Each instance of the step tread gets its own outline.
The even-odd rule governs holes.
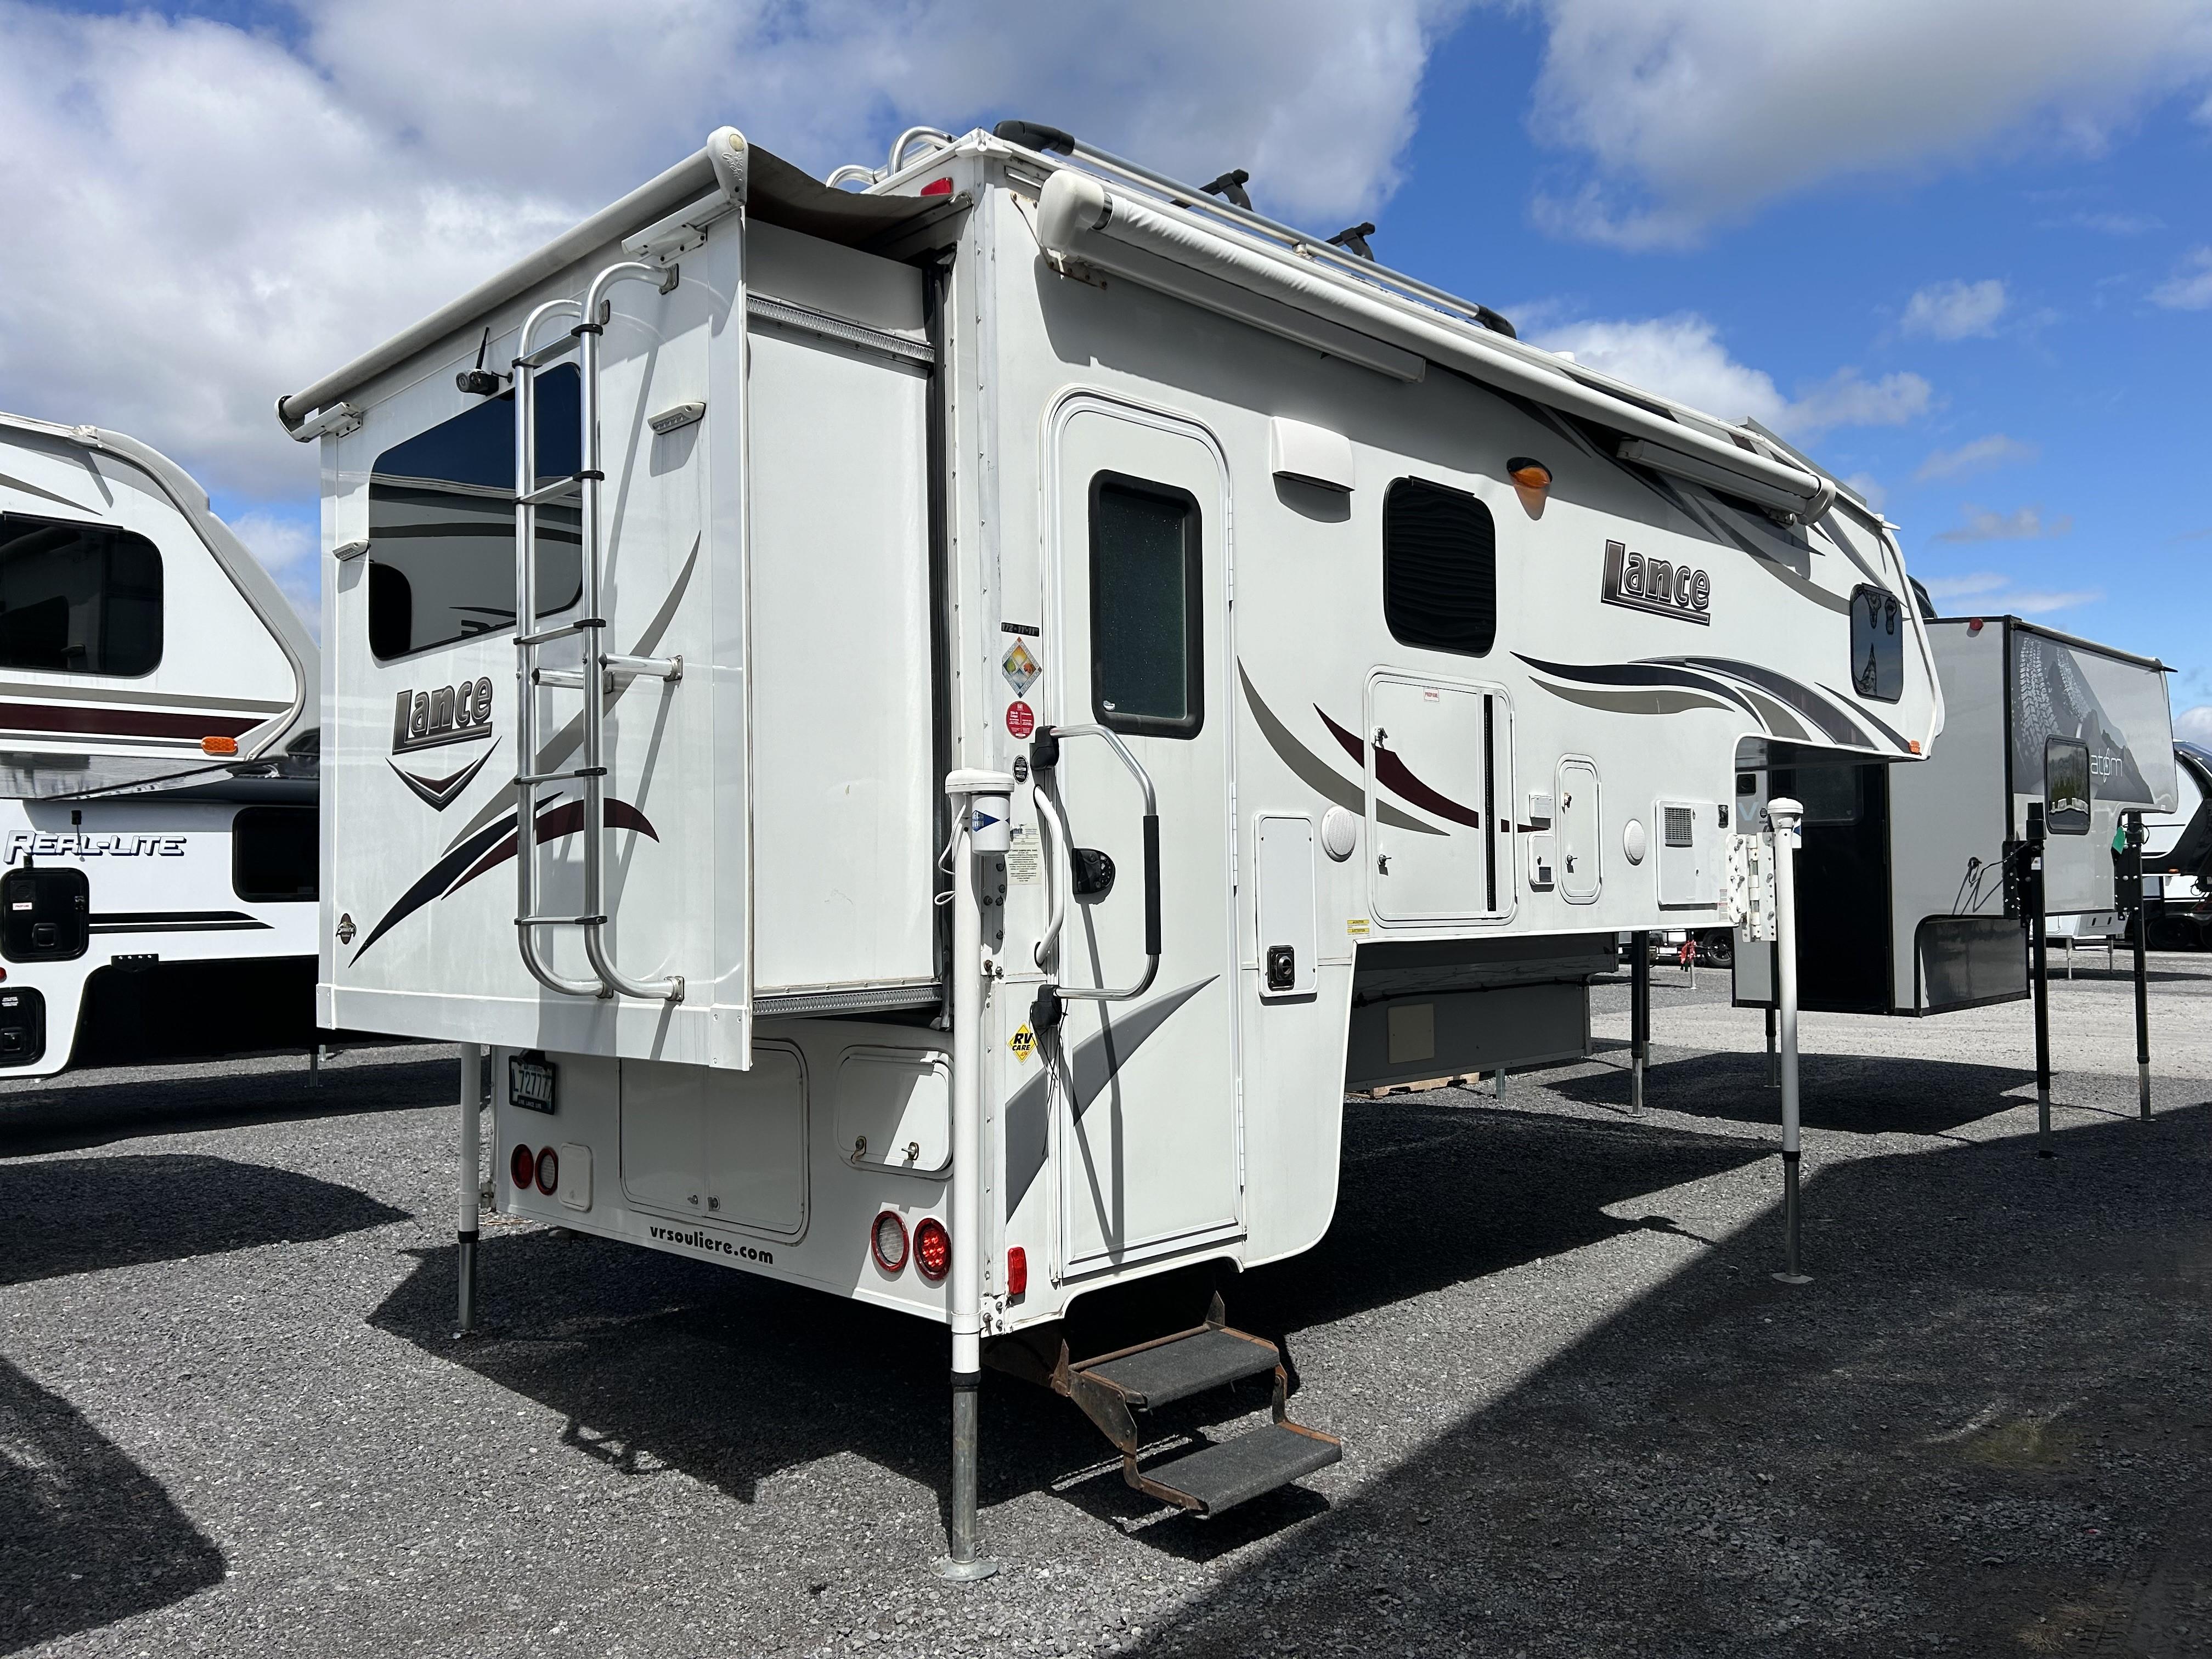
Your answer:
[[[1108,1382],[1121,1391],[1134,1407],[1149,1407],[1162,1406],[1240,1379],[1273,1371],[1280,1357],[1274,1343],[1229,1328],[1206,1328],[1170,1341],[1079,1368],[1089,1376]]]
[[[1206,1514],[1216,1514],[1340,1461],[1341,1446],[1334,1438],[1320,1437],[1280,1424],[1270,1424],[1261,1429],[1216,1443],[1143,1472],[1149,1481],[1188,1496]]]

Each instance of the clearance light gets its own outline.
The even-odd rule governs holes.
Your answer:
[[[540,1150],[537,1156],[534,1170],[535,1185],[539,1193],[548,1195],[553,1194],[558,1184],[559,1169],[558,1157],[554,1148],[548,1146]]]
[[[1507,461],[1507,472],[1524,509],[1532,519],[1540,519],[1547,503],[1548,489],[1553,480],[1551,470],[1541,462],[1528,457],[1514,457]]]
[[[1984,627],[1984,619],[1980,617],[1974,617],[1968,620],[1967,631],[1970,636],[1978,635]]]
[[[1026,1255],[1024,1248],[1017,1246],[1009,1249],[1006,1263],[1006,1279],[1007,1293],[1012,1297],[1021,1297],[1026,1293],[1027,1278]]]
[[[922,1221],[915,1231],[915,1252],[917,1269],[926,1279],[934,1282],[943,1279],[951,1266],[951,1243],[948,1232],[939,1221],[932,1217]]]
[[[953,190],[953,182],[950,176],[943,176],[931,181],[921,187],[918,194],[925,197],[941,196],[950,196]]]
[[[877,1217],[871,1230],[871,1249],[877,1264],[886,1273],[896,1274],[902,1269],[907,1259],[908,1245],[906,1228],[901,1217],[894,1212],[885,1211]]]
[[[1919,755],[1923,752],[1921,741],[1917,740],[1909,740],[1909,747],[1910,752],[1915,755]]]
[[[529,1146],[519,1144],[513,1150],[510,1163],[510,1177],[512,1184],[518,1193],[526,1191],[535,1183],[536,1156]]]
[[[238,753],[238,744],[234,737],[210,735],[202,738],[201,747],[205,754],[214,757],[233,757]]]

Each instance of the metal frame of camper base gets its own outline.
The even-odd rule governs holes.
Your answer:
[[[112,432],[0,414],[0,1077],[47,1077],[77,1063],[206,1057],[313,1042],[319,654],[304,626],[256,560],[210,511],[205,493],[174,463],[141,442]]]
[[[1942,724],[1935,657],[1881,518],[1768,433],[1716,420],[1522,343],[1496,313],[1045,128],[1011,122],[988,134],[911,133],[857,192],[830,189],[723,128],[695,155],[402,336],[278,404],[287,428],[324,447],[328,755],[319,1009],[325,1024],[453,1041],[487,1054],[498,1208],[907,1311],[951,1329],[955,1422],[950,1572],[976,1575],[975,1389],[985,1359],[1064,1392],[1102,1428],[1138,1488],[1209,1515],[1336,1460],[1336,1440],[1291,1420],[1280,1345],[1235,1329],[1210,1276],[1309,1249],[1336,1205],[1344,1088],[1586,1055],[1588,986],[1625,930],[1720,927],[1741,744],[1914,762]],[[1161,1465],[1140,1460],[1142,1413],[1242,1377],[1273,1378],[1273,1423]],[[1142,1279],[1194,1288],[1184,1316],[1103,1346],[1078,1333],[1083,1297]],[[466,1287],[477,1221],[475,1080],[465,1085],[459,1222]]]

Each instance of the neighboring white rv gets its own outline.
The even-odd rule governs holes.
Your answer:
[[[305,629],[259,564],[210,511],[205,494],[166,456],[119,434],[0,414],[0,1078],[49,1076],[75,1064],[208,1056],[312,1042],[316,862],[317,652]]]
[[[2212,748],[2191,742],[2176,742],[2177,800],[2171,811],[2146,815],[2144,862],[2148,943],[2154,948],[2212,949]]]
[[[321,1014],[327,1024],[491,1046],[500,1209],[905,1310],[953,1332],[955,1564],[973,1558],[973,1393],[980,1349],[1070,1394],[1121,1449],[1133,1485],[1212,1513],[1335,1459],[1335,1443],[1285,1418],[1280,1355],[1200,1295],[1176,1328],[1112,1355],[1073,1346],[1062,1318],[1087,1293],[1143,1277],[1291,1257],[1322,1237],[1337,1203],[1344,1088],[1586,1054],[1588,978],[1612,968],[1621,930],[1720,927],[1742,743],[1911,763],[1942,726],[1935,664],[1898,548],[1876,516],[1777,443],[1522,343],[1496,314],[1039,126],[910,136],[861,193],[832,191],[723,128],[701,152],[518,266],[278,406],[296,437],[322,440],[329,569]],[[1273,1375],[1276,1426],[1144,1467],[1133,1413],[1240,1376]],[[476,1234],[472,1140],[460,1179],[464,1283]]]
[[[1927,764],[1904,770],[1748,746],[1738,783],[1740,811],[1754,811],[1771,796],[1790,795],[1806,805],[1797,890],[1799,987],[1806,1010],[1922,1016],[2029,996],[2025,867],[2031,810],[2045,825],[2044,892],[2052,936],[2103,938],[2121,930],[2114,848],[2125,816],[2172,812],[2178,788],[2165,665],[2010,617],[1928,617],[1946,714],[1943,733]],[[1739,950],[1735,994],[1738,1005],[1772,1005],[1772,946]]]

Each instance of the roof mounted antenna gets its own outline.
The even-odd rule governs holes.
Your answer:
[[[1244,187],[1249,181],[1250,174],[1247,170],[1237,168],[1224,173],[1211,182],[1200,187],[1203,192],[1223,198],[1237,207],[1248,210],[1252,209],[1251,198]]]
[[[487,397],[500,393],[507,377],[495,371],[487,370],[484,367],[491,331],[489,325],[484,331],[474,368],[459,373],[456,378],[457,387],[465,393]]]
[[[1326,239],[1328,245],[1340,247],[1352,255],[1373,262],[1375,257],[1366,238],[1376,232],[1376,227],[1372,222],[1364,222],[1346,228]]]

